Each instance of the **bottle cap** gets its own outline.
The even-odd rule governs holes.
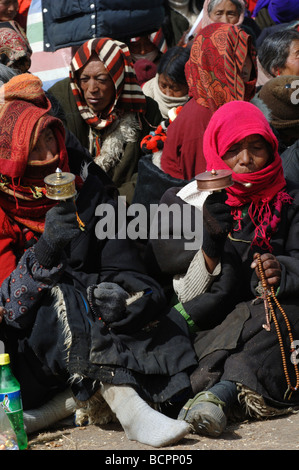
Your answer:
[[[9,354],[5,353],[4,354],[0,354],[0,365],[5,365],[10,364],[10,358]]]

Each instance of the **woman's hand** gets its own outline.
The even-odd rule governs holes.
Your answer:
[[[275,256],[269,253],[261,254],[261,259],[262,267],[264,274],[266,280],[270,288],[272,286],[277,287],[280,285],[281,275],[281,266],[279,262]],[[261,276],[259,271],[257,258],[259,254],[255,253],[253,257],[253,261],[251,265],[252,268],[255,269],[256,274],[259,280],[261,280]]]

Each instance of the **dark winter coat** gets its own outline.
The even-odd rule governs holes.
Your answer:
[[[199,328],[199,332],[194,337],[194,346],[199,359],[199,366],[192,375],[191,380],[194,394],[209,387],[220,380],[229,380],[240,383],[277,404],[299,404],[299,392],[294,392],[289,402],[284,396],[287,388],[277,334],[273,321],[269,333],[261,326],[266,323],[266,318],[263,300],[256,298],[260,295],[256,290],[258,280],[254,270],[250,267],[255,252],[263,252],[256,246],[250,248],[250,242],[254,232],[254,226],[248,215],[244,217],[243,230],[233,233],[234,240],[227,239],[221,261],[223,270],[206,292],[183,304],[185,310]],[[273,253],[281,264],[281,280],[277,298],[287,314],[295,341],[299,336],[299,194],[297,189],[288,192],[293,198],[293,203],[284,205],[278,230],[271,238]],[[164,272],[178,272],[178,263],[179,243],[184,244],[184,239],[172,241],[152,240],[151,244],[158,263]],[[294,367],[291,361],[290,344],[285,323],[278,309],[275,309],[284,342],[288,368],[292,385],[296,383]],[[178,190],[174,188],[165,194],[161,202],[169,204],[177,203],[184,204],[176,194]],[[181,244],[180,264],[187,262],[191,252],[184,251]]]
[[[108,37],[126,42],[129,38],[149,34],[159,29],[164,19],[164,13],[163,0],[128,0],[124,1],[120,0],[66,0],[62,1],[42,0],[42,8],[44,32],[44,47],[46,52],[54,51],[65,47],[78,46],[90,39],[101,37]]]
[[[178,313],[167,312],[164,295],[158,283],[147,275],[140,260],[135,246],[128,238],[120,239],[100,238],[96,236],[95,229],[99,219],[95,215],[95,209],[102,203],[117,208],[116,202],[107,191],[107,180],[103,185],[100,169],[93,162],[89,166],[89,174],[76,200],[78,213],[86,228],[66,249],[66,253],[57,266],[47,269],[40,265],[36,259],[34,246],[27,249],[21,257],[15,270],[2,284],[0,291],[2,305],[7,308],[8,314],[0,325],[0,335],[10,356],[14,372],[21,385],[24,409],[37,407],[68,386],[70,377],[79,374],[86,379],[72,382],[71,386],[74,394],[79,400],[87,400],[96,390],[100,381],[108,383],[132,385],[144,399],[154,402],[164,402],[190,386],[189,371],[196,366],[196,360],[185,323]],[[87,287],[104,281],[117,283],[130,293],[143,292],[143,295],[126,307],[126,315],[119,321],[105,325],[91,309],[87,300]],[[64,299],[63,308],[57,306],[57,286]]]
[[[299,187],[299,139],[294,144],[289,147],[283,152],[281,154],[283,169],[286,180],[293,184],[295,186]]]

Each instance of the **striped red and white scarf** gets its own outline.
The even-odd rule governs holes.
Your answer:
[[[76,100],[78,109],[83,119],[95,130],[99,131],[105,128],[115,121],[120,114],[128,112],[144,113],[146,108],[146,99],[137,80],[135,72],[128,47],[124,43],[108,38],[101,38],[87,41],[78,50],[71,61],[70,70],[70,78],[72,91]],[[111,108],[108,115],[105,119],[98,116],[89,108],[85,100],[78,81],[77,72],[85,66],[94,53],[96,54],[110,74],[115,86],[115,101],[111,104]]]

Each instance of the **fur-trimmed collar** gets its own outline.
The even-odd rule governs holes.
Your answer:
[[[137,142],[139,131],[141,127],[135,114],[131,113],[127,113],[109,127],[102,135],[102,142],[100,154],[94,157],[94,161],[106,172],[107,172],[116,166],[123,156],[126,144],[130,142]],[[90,131],[90,144],[93,145],[94,136]]]

